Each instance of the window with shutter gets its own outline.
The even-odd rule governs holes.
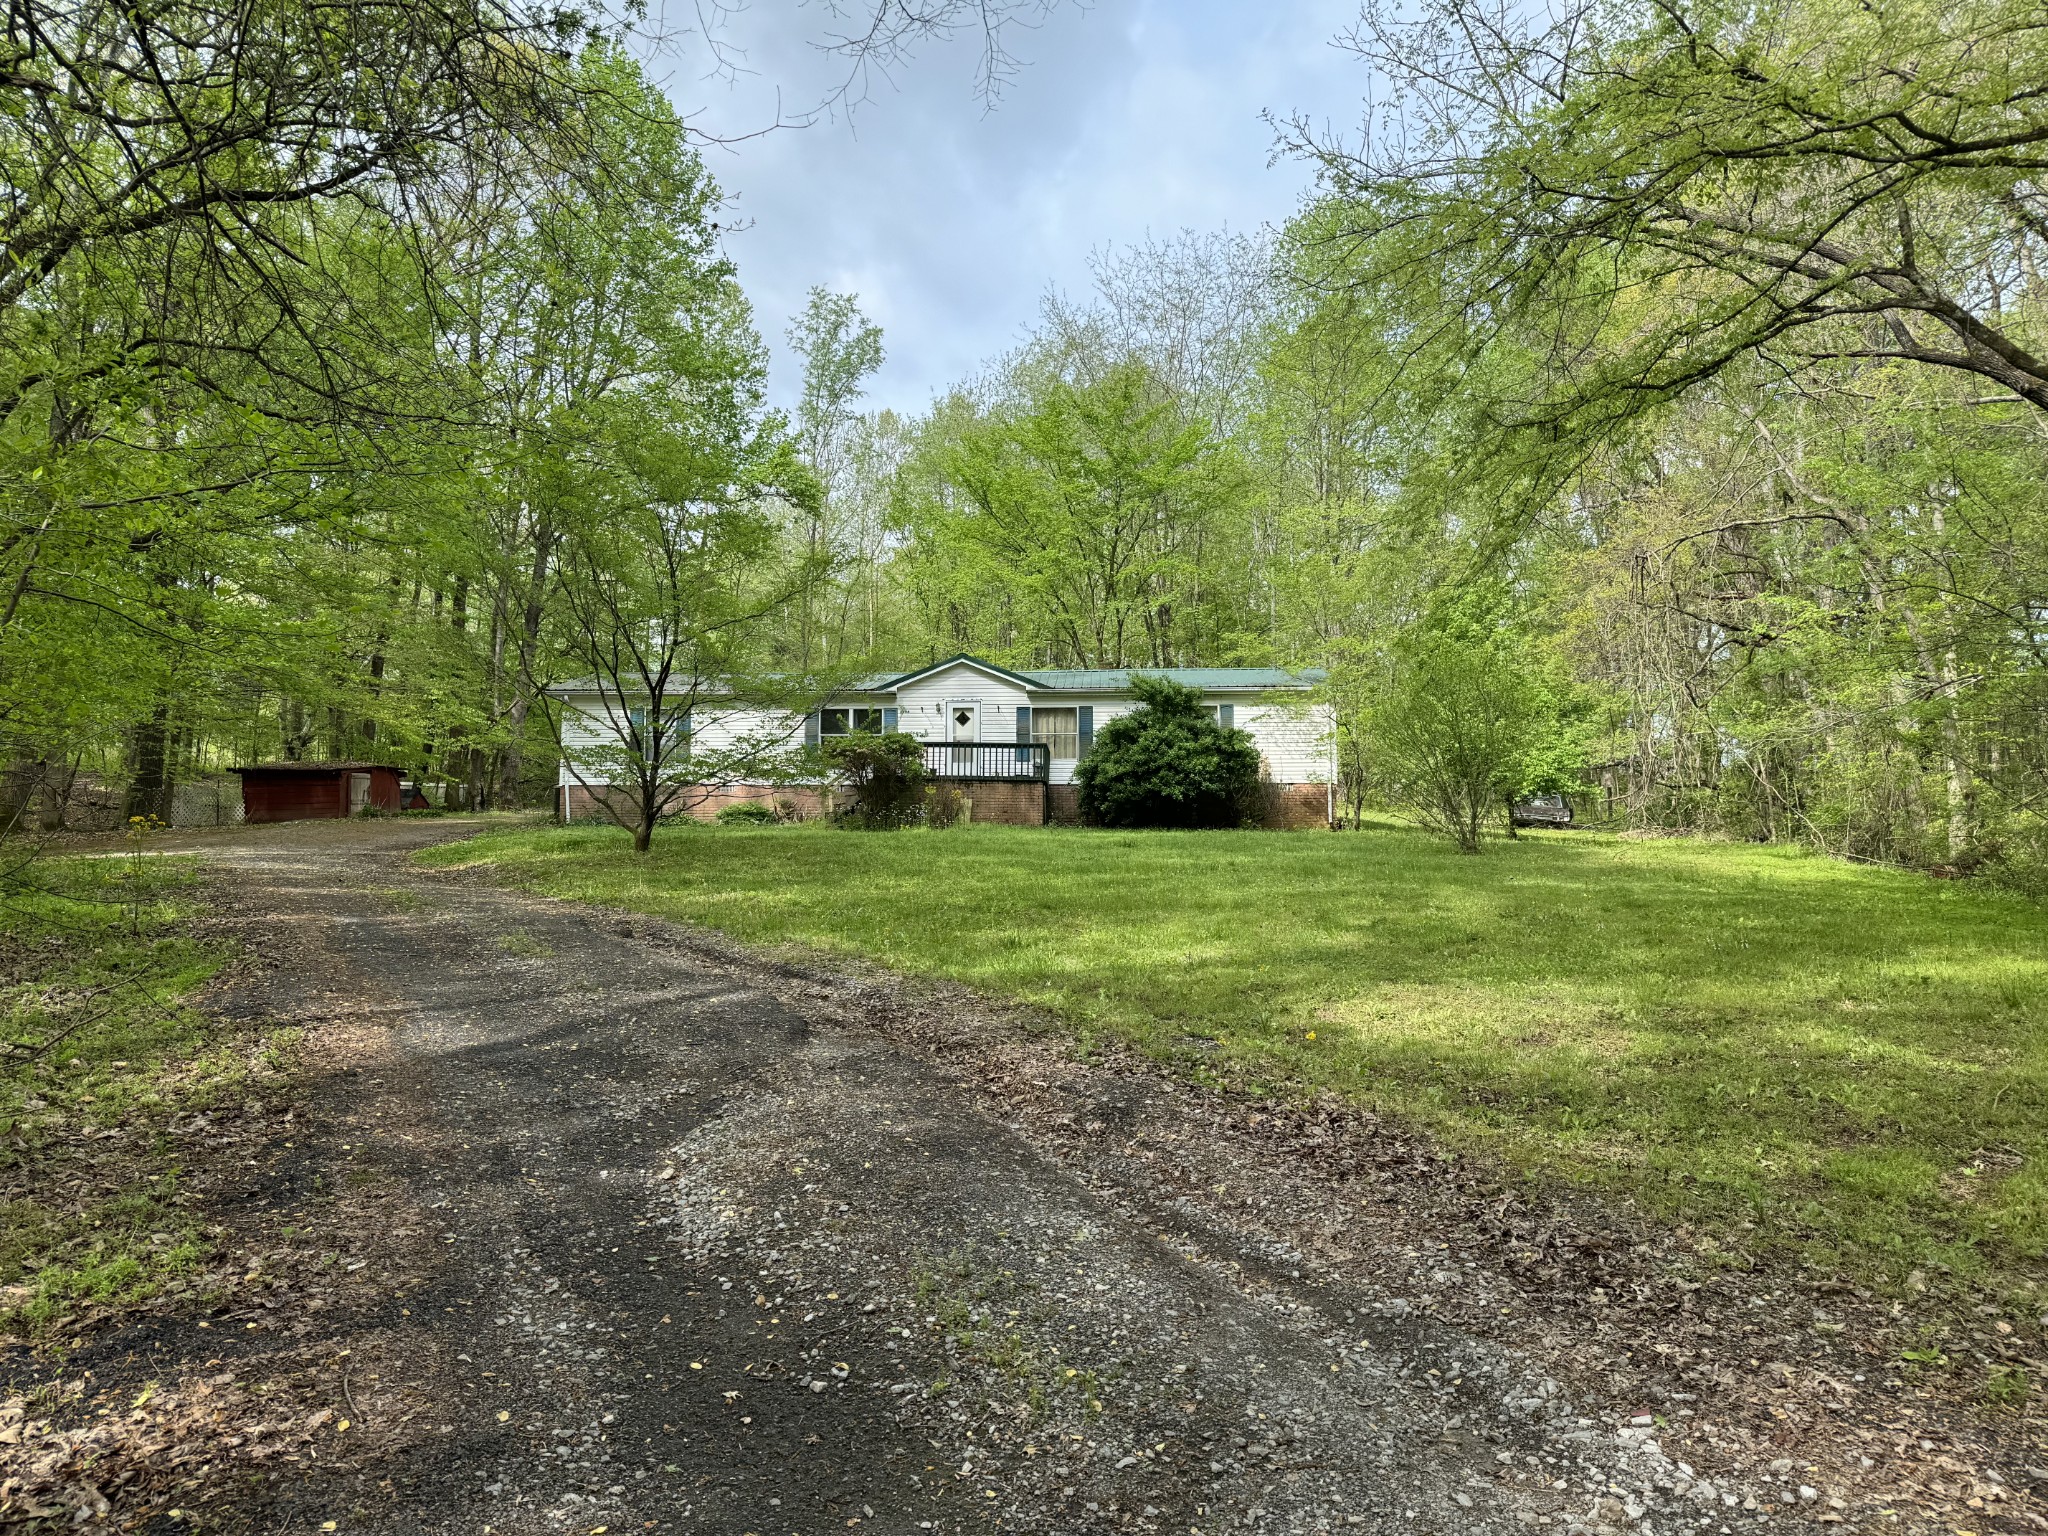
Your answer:
[[[888,729],[884,718],[894,712],[868,707],[835,707],[822,709],[817,716],[819,737],[842,736],[855,733],[870,733]]]
[[[1076,734],[1077,756],[1085,757],[1092,747],[1094,720],[1093,706],[1080,706],[1077,710]]]
[[[1032,739],[1047,746],[1051,758],[1055,760],[1074,760],[1081,755],[1078,719],[1080,711],[1071,707],[1048,707],[1034,710],[1032,716]]]

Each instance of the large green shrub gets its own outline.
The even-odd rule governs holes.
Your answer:
[[[1076,771],[1083,818],[1100,825],[1122,827],[1212,828],[1240,825],[1256,801],[1260,771],[1258,754],[1248,733],[1220,726],[1195,690],[1160,677],[1138,676],[1132,681],[1139,708],[1108,723],[1095,734],[1093,746]]]
[[[925,779],[922,744],[908,734],[863,732],[829,739],[824,745],[823,754],[851,795],[840,818],[849,824],[872,830],[891,830],[916,823],[922,814]]]

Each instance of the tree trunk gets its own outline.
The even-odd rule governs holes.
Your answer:
[[[167,820],[171,768],[167,706],[159,705],[146,722],[137,729],[135,740],[135,768],[123,809],[124,818],[155,816]]]
[[[521,616],[517,650],[520,674],[515,681],[507,716],[508,736],[504,755],[503,782],[508,794],[516,796],[523,771],[523,734],[530,707],[534,665],[538,654],[538,642],[546,609],[546,599],[556,535],[545,517],[536,524],[533,542],[533,560]]]
[[[305,706],[297,699],[285,699],[280,706],[281,751],[287,762],[301,761],[311,737]]]

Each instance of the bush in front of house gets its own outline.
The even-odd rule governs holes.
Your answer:
[[[838,818],[847,824],[870,830],[892,830],[917,823],[923,811],[925,780],[922,743],[905,733],[863,733],[831,738],[824,745],[823,754],[851,795]]]
[[[775,824],[781,819],[774,807],[758,801],[744,800],[734,802],[723,807],[716,813],[715,819],[719,824],[730,825],[759,826]]]
[[[1131,683],[1139,708],[1102,726],[1076,772],[1081,814],[1090,822],[1109,827],[1208,828],[1240,826],[1257,799],[1260,768],[1258,753],[1248,733],[1220,726],[1194,689],[1160,678],[1139,675]]]

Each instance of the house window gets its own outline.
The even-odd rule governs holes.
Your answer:
[[[1048,746],[1051,759],[1074,760],[1080,757],[1078,710],[1072,707],[1040,707],[1033,709],[1031,719],[1033,741]]]
[[[661,750],[665,756],[687,758],[692,734],[692,712],[686,708],[671,708],[667,715],[667,727],[662,733]],[[651,754],[655,748],[646,736],[650,712],[643,707],[628,710],[627,750],[636,755]]]
[[[866,732],[879,733],[885,729],[883,710],[878,707],[822,708],[819,717],[819,735],[824,736],[841,736],[853,733]]]

